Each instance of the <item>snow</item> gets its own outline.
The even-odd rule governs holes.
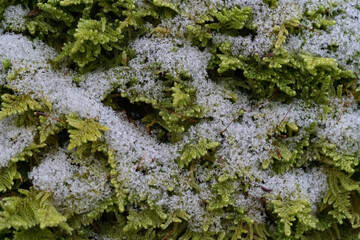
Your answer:
[[[88,159],[79,166],[75,165],[79,160],[64,149],[61,149],[57,152],[52,154],[48,154],[42,161],[40,165],[34,168],[29,174],[29,178],[32,179],[34,186],[41,190],[53,192],[54,204],[62,210],[69,210],[75,213],[81,213],[88,212],[102,200],[105,200],[113,194],[107,177],[107,173],[101,165],[98,160],[90,158]]]
[[[279,6],[272,10],[260,1],[214,1],[173,1],[185,10],[173,20],[165,20],[159,25],[170,30],[169,34],[160,38],[150,34],[134,40],[130,46],[135,50],[136,57],[132,58],[127,67],[119,67],[108,70],[99,69],[81,76],[83,81],[78,86],[73,83],[74,73],[65,68],[54,70],[49,61],[56,56],[55,50],[38,40],[32,40],[20,35],[8,33],[0,34],[0,60],[8,59],[12,62],[11,72],[18,71],[19,77],[12,81],[5,80],[2,73],[0,84],[6,84],[18,92],[31,95],[35,99],[48,99],[52,105],[51,115],[55,117],[75,113],[84,118],[93,118],[110,129],[104,133],[101,139],[115,152],[117,179],[135,200],[148,198],[170,211],[181,208],[191,216],[190,225],[195,230],[200,230],[209,213],[204,209],[204,202],[216,197],[213,187],[223,175],[231,176],[241,171],[249,178],[260,179],[251,184],[246,194],[238,182],[232,198],[236,199],[235,205],[244,208],[256,222],[265,222],[264,208],[258,200],[266,194],[271,199],[308,199],[314,210],[327,189],[327,174],[322,168],[306,166],[291,170],[282,175],[275,174],[272,169],[262,169],[262,163],[273,155],[275,150],[273,133],[282,121],[296,124],[299,130],[296,136],[287,138],[290,150],[306,135],[305,129],[315,122],[319,123],[315,139],[327,139],[341,151],[354,153],[359,150],[358,137],[360,133],[360,111],[355,103],[347,108],[339,120],[339,112],[334,111],[325,122],[321,122],[323,112],[321,106],[309,105],[298,99],[289,104],[270,100],[261,106],[244,93],[230,88],[223,82],[216,82],[210,79],[206,70],[212,55],[208,49],[199,49],[184,38],[187,25],[194,24],[197,17],[214,7],[249,6],[253,7],[254,21],[258,26],[254,37],[232,37],[220,34],[213,34],[213,44],[230,40],[233,55],[265,54],[273,46],[275,39],[273,28],[297,17],[307,9],[327,3],[327,1],[279,1]],[[101,102],[111,91],[143,96],[153,100],[165,99],[162,83],[155,74],[155,70],[165,74],[176,75],[185,71],[190,77],[185,84],[196,89],[195,104],[204,108],[204,118],[185,132],[178,143],[160,143],[155,136],[146,134],[142,125],[134,126],[122,113],[118,113]],[[33,168],[29,176],[36,188],[53,192],[55,204],[61,209],[73,208],[76,213],[88,212],[100,202],[114,193],[107,179],[110,170],[92,158],[81,161],[65,149],[54,150],[43,157],[39,166]],[[359,63],[359,10],[354,5],[355,1],[333,8],[343,8],[344,12],[335,16],[337,24],[316,34],[303,29],[304,38],[294,35],[288,36],[284,47],[292,51],[305,51],[325,57],[333,57],[344,67],[355,70]],[[185,145],[196,142],[201,138],[222,143],[215,154],[216,160],[214,167],[196,166],[194,177],[201,190],[195,192],[189,183],[190,171],[180,169],[176,161]],[[15,127],[10,117],[0,121],[0,167],[5,167],[13,156],[19,153],[32,142],[34,135],[32,128]],[[22,28],[24,10],[18,5],[6,9],[5,23]],[[329,52],[325,47],[336,40],[340,47],[334,52]],[[220,230],[220,218],[212,217],[216,220],[212,228]],[[273,190],[265,194],[259,184]],[[145,165],[148,171],[138,171],[138,165]],[[306,19],[301,22],[305,27],[309,24]],[[333,108],[342,109],[341,102]],[[135,79],[134,84],[126,85]],[[347,102],[355,102],[349,98]]]
[[[14,157],[19,154],[28,146],[32,143],[35,133],[35,127],[17,127],[15,124],[15,118],[8,117],[0,120],[0,168],[7,166],[10,161],[12,157]]]
[[[25,8],[23,8],[19,3],[18,5],[12,6],[7,7],[4,12],[3,17],[4,15],[4,20],[2,24],[4,28],[8,27],[15,31],[21,31],[25,30],[25,27],[26,21],[25,17],[29,11],[29,9]]]
[[[187,142],[196,142],[200,137],[216,141],[222,141],[220,133],[231,122],[241,109],[247,110],[255,108],[243,93],[236,92],[239,100],[234,103],[224,97],[228,91],[225,86],[208,80],[204,69],[208,60],[207,55],[194,48],[185,46],[178,49],[179,55],[169,52],[174,43],[167,39],[158,40],[156,45],[153,40],[140,39],[134,43],[139,44],[138,56],[150,55],[151,49],[158,47],[163,55],[160,59],[150,58],[149,62],[156,61],[166,65],[166,61],[172,61],[164,69],[175,72],[179,69],[186,69],[193,76],[191,84],[197,88],[197,103],[207,109],[207,116],[214,119],[210,121],[204,121],[192,127],[184,136],[183,140],[176,144],[163,144],[130,123],[124,115],[115,113],[112,109],[103,105],[98,97],[103,95],[100,90],[96,92],[92,91],[96,78],[109,84],[100,89],[106,92],[114,82],[126,81],[126,75],[121,74],[115,80],[113,76],[120,69],[113,69],[106,72],[96,72],[85,76],[81,87],[76,87],[72,82],[72,76],[64,70],[59,72],[51,69],[46,63],[51,49],[37,44],[31,55],[39,54],[38,58],[20,61],[23,56],[16,58],[16,53],[6,52],[6,44],[18,44],[18,51],[31,45],[31,41],[17,35],[6,35],[2,38],[13,38],[8,42],[0,41],[5,56],[13,60],[14,68],[25,68],[42,60],[43,65],[32,71],[28,71],[19,78],[8,83],[12,87],[19,89],[24,93],[31,94],[34,99],[47,97],[53,106],[52,115],[56,116],[74,112],[85,118],[95,118],[101,124],[110,128],[103,134],[103,140],[116,151],[116,156],[118,179],[130,191],[130,195],[151,199],[171,211],[178,208],[185,209],[190,214],[192,229],[200,229],[201,222],[208,216],[200,202],[213,198],[215,193],[211,189],[217,177],[225,173],[233,173],[238,169],[247,168],[251,174],[266,180],[273,174],[271,170],[261,170],[261,162],[270,157],[273,147],[267,136],[268,132],[274,129],[289,110],[289,105],[273,102],[264,107],[245,114],[242,121],[233,122],[224,134],[225,139],[218,151],[218,156],[223,156],[226,164],[223,168],[203,169],[195,176],[202,190],[198,193],[190,190],[192,188],[187,181],[189,175],[178,167],[175,160]],[[94,204],[110,194],[109,188],[102,178],[107,174],[100,168],[95,170],[84,166],[73,166],[66,152],[60,151],[44,158],[39,166],[32,171],[30,175],[36,188],[55,192],[55,202],[60,206],[73,207],[78,212],[89,211]],[[317,110],[307,110],[302,102],[294,102],[287,120],[296,122],[299,127],[305,127],[316,119]],[[86,182],[81,178],[70,177],[76,172],[83,174],[95,171],[97,177]],[[140,161],[150,169],[145,173],[136,170]],[[294,191],[293,187],[284,189],[286,195]],[[303,189],[309,189],[312,183],[304,182]],[[176,194],[171,196],[167,194],[169,186]],[[97,189],[100,193],[92,195],[92,189]],[[294,172],[287,174],[291,176],[300,174]],[[78,196],[87,195],[87,200]],[[209,181],[205,175],[212,176]],[[309,178],[304,172],[303,177]],[[240,188],[237,193],[242,195]],[[148,44],[148,51],[144,46]],[[103,78],[93,77],[99,75]],[[94,185],[93,181],[100,185]],[[253,118],[257,114],[257,119]]]

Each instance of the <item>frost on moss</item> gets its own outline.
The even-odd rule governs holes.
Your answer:
[[[107,172],[105,168],[94,159],[88,158],[84,165],[79,166],[75,165],[83,162],[71,156],[64,149],[60,149],[56,154],[51,155],[51,154],[41,161],[41,164],[33,169],[29,174],[29,178],[32,179],[35,188],[44,191],[53,192],[54,204],[62,209],[63,212],[79,213],[88,212],[102,200],[109,198],[113,194],[107,181]]]
[[[0,158],[0,167],[6,167],[12,158],[21,153],[24,149],[24,148],[28,146],[33,142],[34,132],[35,129],[30,127],[26,128],[27,127],[18,127],[14,126],[14,119],[10,117],[0,120],[0,127],[1,131],[0,136],[0,153],[1,151]]]
[[[15,4],[0,2],[1,9],[5,9],[0,37],[0,119],[0,174],[1,207],[0,238],[21,239],[26,235],[36,238],[51,238],[55,236],[78,239],[292,239],[329,239],[353,237],[359,234],[359,129],[359,80],[357,75],[359,31],[354,21],[360,13],[355,1],[345,1],[344,5],[336,1],[234,1],[180,1],[176,0],[132,1],[66,1]],[[348,22],[353,28],[341,29]],[[345,34],[334,42],[337,33]]]
[[[16,5],[14,6],[10,6],[7,8],[5,10],[3,14],[4,20],[4,25],[15,31],[20,31],[25,30],[25,27],[26,21],[25,17],[29,10],[24,8],[20,5]]]

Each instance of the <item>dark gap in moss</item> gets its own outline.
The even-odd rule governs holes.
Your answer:
[[[70,140],[69,134],[67,129],[65,129],[63,130],[57,134],[58,143],[60,148],[65,148],[65,144],[67,144]]]
[[[113,97],[113,102],[117,108],[116,111],[120,111],[125,112],[128,118],[134,120],[140,120],[145,117],[145,116],[154,112],[152,105],[141,102],[131,103],[127,98],[118,97],[114,98]]]

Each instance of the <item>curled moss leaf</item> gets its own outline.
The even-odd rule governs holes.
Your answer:
[[[101,136],[101,132],[103,131],[107,131],[110,129],[98,123],[94,120],[92,119],[88,119],[82,120],[74,114],[69,114],[67,117],[67,122],[73,129],[68,130],[68,131],[70,135],[70,143],[68,147],[69,151],[76,147],[78,147],[85,143],[89,141],[94,141],[98,140]]]

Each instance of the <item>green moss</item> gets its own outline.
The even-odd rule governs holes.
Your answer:
[[[300,22],[305,19],[311,22],[313,31],[326,31],[336,24],[330,10],[321,6],[270,28],[269,36],[272,41],[270,49],[263,54],[234,54],[235,45],[230,41],[214,44],[216,36],[253,38],[260,30],[254,21],[254,9],[250,6],[217,7],[210,4],[208,9],[192,19],[181,8],[184,1],[155,0],[151,1],[114,0],[8,1],[0,0],[0,17],[8,6],[20,4],[30,9],[26,18],[26,27],[18,33],[38,39],[55,48],[59,55],[45,68],[63,69],[65,65],[69,70],[75,88],[82,85],[90,72],[117,67],[112,76],[116,79],[107,90],[102,103],[117,112],[117,117],[128,120],[133,128],[148,138],[155,138],[160,147],[179,146],[174,152],[174,159],[155,159],[145,163],[146,150],[143,157],[136,155],[130,160],[123,156],[104,141],[104,133],[111,134],[112,129],[102,125],[97,118],[84,118],[72,113],[60,113],[53,109],[47,98],[33,98],[34,92],[24,93],[5,84],[0,86],[1,102],[0,121],[9,117],[15,117],[19,126],[34,126],[34,139],[9,161],[9,165],[0,169],[0,237],[6,239],[87,239],[101,234],[118,239],[310,239],[349,239],[359,235],[360,220],[359,189],[359,151],[353,152],[340,151],[334,143],[319,134],[328,118],[336,119],[332,115],[345,112],[349,102],[359,103],[359,83],[356,74],[340,65],[336,59],[318,56],[309,53],[286,50],[286,43],[290,34],[301,35],[306,29]],[[230,133],[231,124],[254,120],[253,129],[264,127],[257,124],[258,115],[252,113],[272,101],[292,107],[294,100],[303,101],[306,108],[322,109],[316,118],[305,127],[286,119],[287,114],[263,134],[271,146],[256,146],[272,149],[268,159],[263,159],[258,169],[279,176],[295,169],[322,167],[327,174],[329,188],[318,207],[312,206],[308,197],[271,195],[272,189],[265,188],[249,169],[239,164],[230,172],[222,172],[224,166],[232,160],[221,151],[224,146],[238,150]],[[33,184],[27,175],[50,152],[56,151],[66,146],[82,161],[73,161],[71,165],[80,165],[92,157],[104,165],[108,175],[106,181],[111,187],[112,195],[103,199],[90,211],[77,214],[70,208],[61,213],[54,207],[52,193],[34,189]],[[196,79],[179,65],[170,75],[169,67],[156,63],[145,69],[132,69],[153,76],[151,80],[161,85],[159,97],[147,96],[136,87],[145,81],[131,76],[131,60],[137,57],[131,43],[140,38],[177,41],[172,53],[190,46],[202,53],[206,52],[210,59],[206,69],[206,79],[223,87],[222,99],[212,99],[214,107],[220,101],[230,102],[237,106],[236,114],[216,109],[218,120],[208,114],[212,109],[207,109],[198,101],[202,93],[196,86]],[[179,205],[170,207],[155,201],[143,190],[129,190],[129,176],[119,172],[126,164],[133,164],[136,176],[146,178],[146,187],[174,199],[178,199]],[[16,62],[2,57],[1,82],[8,83],[18,81],[30,74],[40,73],[42,69],[19,68]],[[167,173],[173,182],[162,182],[146,175],[167,164],[174,164],[177,171]],[[188,194],[206,194],[191,204],[202,206],[197,225],[192,222],[195,214],[187,210]],[[216,133],[206,129],[199,133],[192,127],[213,122],[218,121]],[[188,19],[189,25],[171,28],[170,21]],[[264,5],[275,11],[280,3],[275,0],[263,0]],[[254,221],[254,212],[262,212],[267,224]],[[242,108],[255,99],[262,103],[249,110]],[[333,99],[344,101],[342,109],[333,109]],[[239,196],[248,200],[249,207],[241,206]],[[252,161],[239,154],[239,163]],[[8,26],[3,32],[9,33],[14,30]],[[195,139],[189,139],[191,134],[199,134]],[[249,153],[258,151],[255,146]],[[230,113],[237,116],[223,116]],[[150,61],[144,57],[143,63]],[[209,192],[203,193],[205,187]],[[195,60],[189,64],[197,64]]]

